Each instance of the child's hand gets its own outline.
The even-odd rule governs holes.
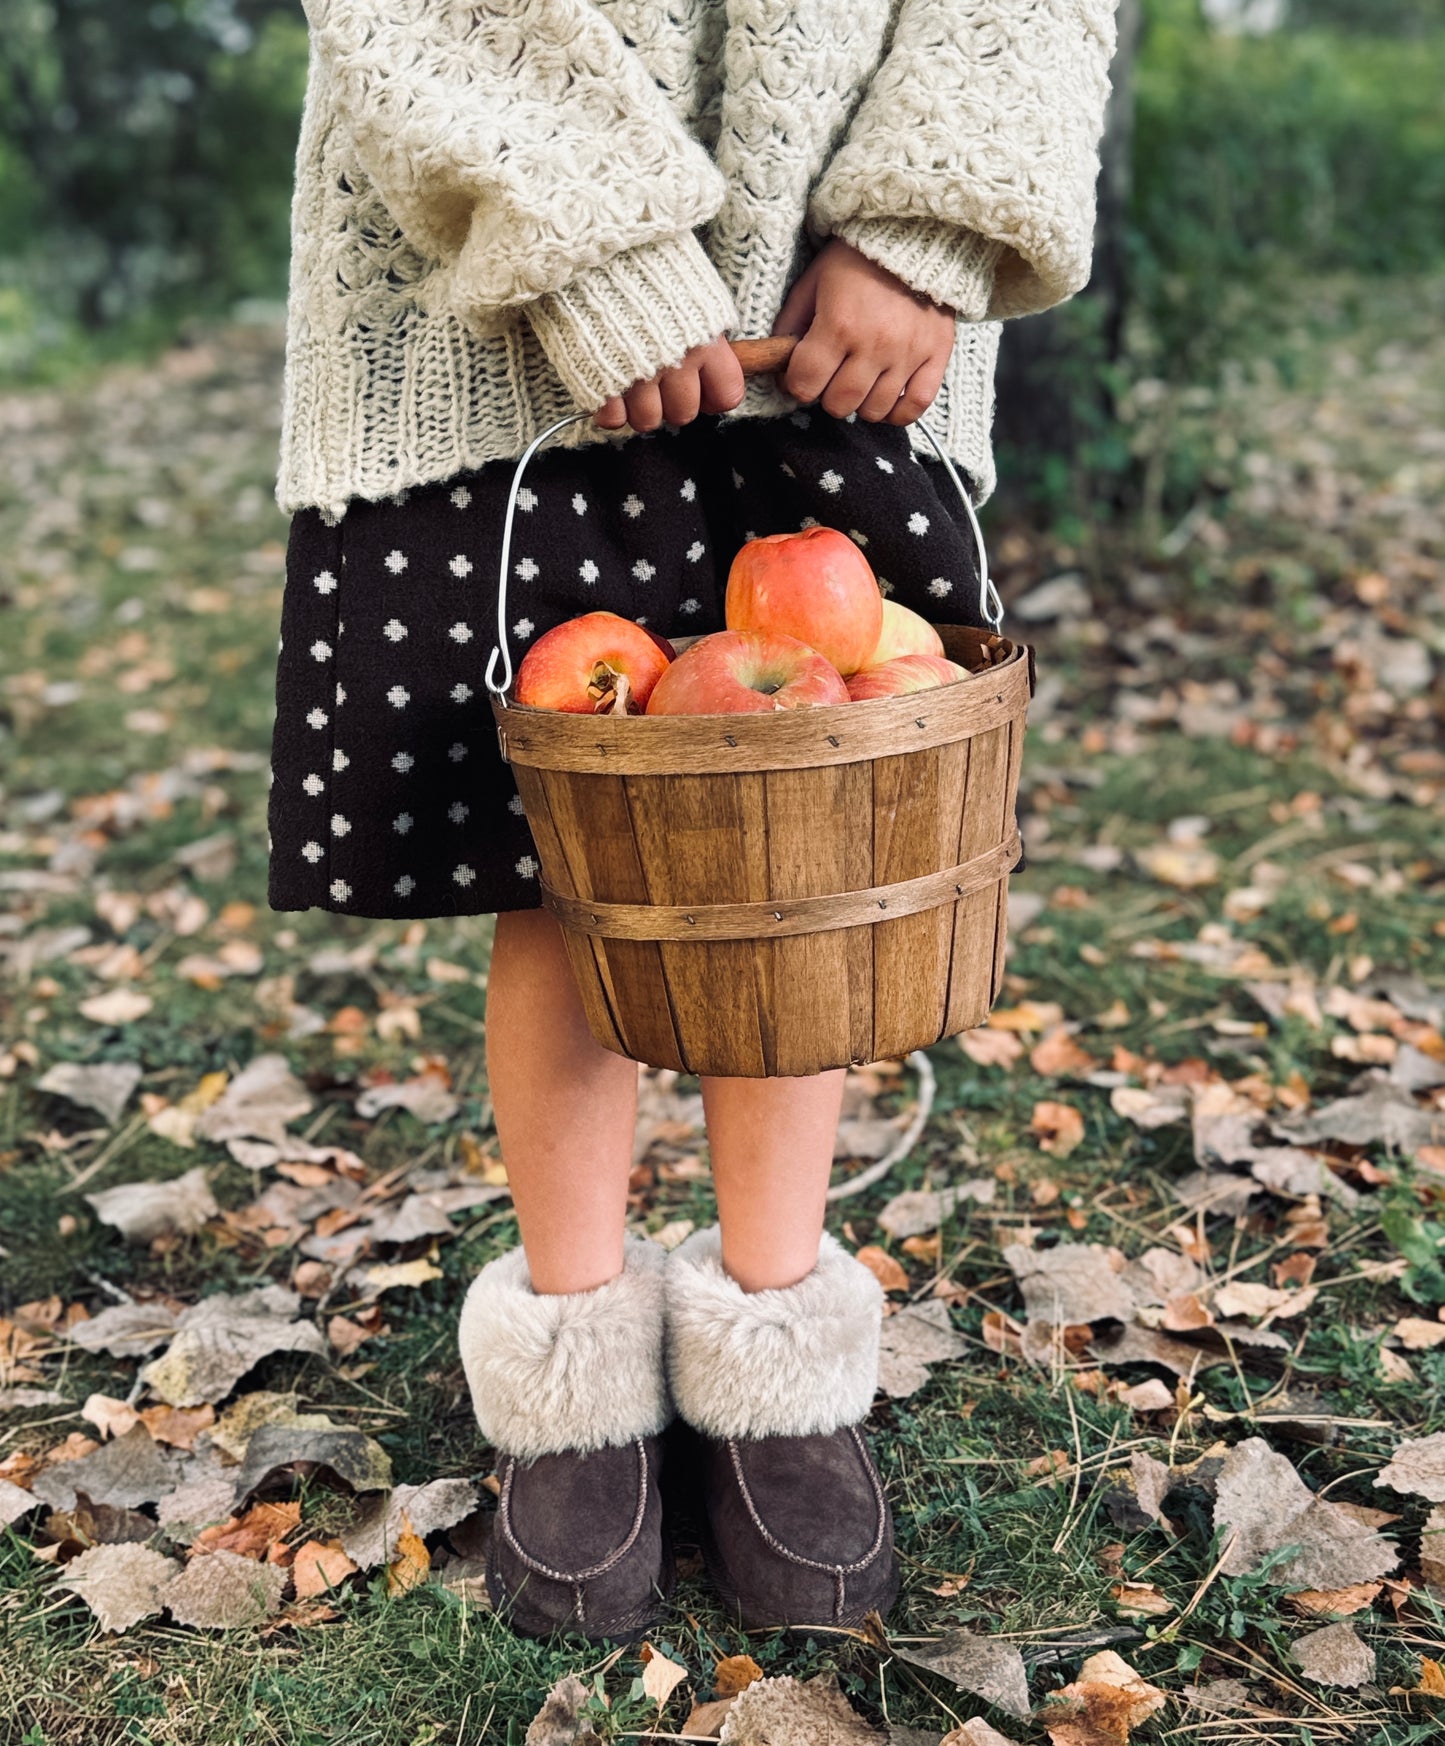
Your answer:
[[[733,410],[744,396],[744,381],[740,365],[725,338],[720,338],[689,351],[678,366],[663,371],[655,378],[635,383],[625,394],[608,400],[595,414],[595,422],[604,429],[617,430],[628,424],[638,432],[656,431],[661,424],[682,425],[690,422],[701,413],[716,414]]]
[[[836,237],[828,242],[791,289],[774,326],[774,332],[801,335],[781,384],[789,394],[804,404],[820,400],[825,411],[839,418],[855,412],[866,421],[906,425],[917,419],[933,401],[941,385],[955,338],[955,313],[930,302]]]

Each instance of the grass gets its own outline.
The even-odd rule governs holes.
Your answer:
[[[109,1285],[196,1296],[288,1276],[291,1257],[205,1231],[152,1247],[127,1244],[91,1216],[83,1192],[207,1164],[222,1207],[248,1203],[257,1180],[214,1148],[180,1150],[128,1113],[116,1131],[33,1088],[53,1060],[141,1060],[144,1090],[176,1099],[206,1074],[280,1047],[320,1099],[312,1136],[361,1152],[374,1175],[491,1134],[484,1066],[486,922],[375,923],[264,911],[264,769],[284,527],[269,502],[277,358],[263,330],[235,330],[151,364],[3,403],[25,432],[17,490],[0,504],[13,629],[3,652],[6,814],[0,856],[13,938],[84,927],[93,946],[134,948],[131,975],[107,980],[103,953],[39,961],[4,983],[0,1031],[0,1309],[54,1293],[101,1308]],[[1219,417],[1269,457],[1272,496],[1243,485],[1206,506],[1214,528],[1166,555],[1135,526],[1096,528],[1084,567],[1110,622],[1041,629],[1040,672],[1060,689],[1031,729],[1022,822],[1032,864],[1015,888],[1046,901],[1015,933],[1003,1002],[1057,1000],[1086,1048],[1308,1088],[1316,1103],[1346,1089],[1358,1066],[1330,1052],[1344,1025],[1269,1024],[1237,976],[1212,969],[1196,949],[1225,937],[1321,981],[1354,985],[1366,959],[1445,983],[1440,794],[1429,758],[1440,692],[1380,700],[1346,657],[1374,623],[1359,578],[1387,575],[1386,634],[1431,638],[1430,459],[1419,454],[1445,372],[1428,298],[1376,292],[1379,326],[1339,329],[1309,384],[1253,381]],[[1283,1397],[1351,1422],[1321,1446],[1275,1426],[1264,1432],[1332,1499],[1397,1509],[1404,1562],[1414,1564],[1428,1505],[1375,1490],[1373,1476],[1401,1435],[1445,1429],[1445,1354],[1410,1353],[1413,1381],[1389,1382],[1379,1362],[1385,1330],[1412,1305],[1402,1280],[1359,1275],[1397,1252],[1384,1230],[1391,1212],[1438,1217],[1440,1188],[1376,1148],[1360,1155],[1382,1173],[1352,1216],[1333,1208],[1316,1283],[1340,1277],[1267,1364],[1210,1368],[1174,1429],[988,1348],[983,1315],[1019,1305],[1000,1247],[1024,1234],[1145,1249],[1185,1214],[1175,1189],[1195,1164],[1185,1128],[1137,1129],[1112,1110],[1107,1088],[976,1066],[951,1042],[934,1050],[939,1095],[924,1140],[885,1183],[834,1208],[834,1229],[897,1254],[921,1298],[941,1271],[959,1287],[953,1321],[969,1348],[914,1396],[875,1409],[873,1436],[896,1513],[906,1583],[889,1631],[902,1643],[958,1626],[1015,1634],[1031,1662],[1034,1700],[1070,1679],[1100,1634],[1176,1699],[1196,1678],[1243,1677],[1268,1716],[1216,1718],[1174,1704],[1151,1726],[1155,1739],[1426,1741],[1436,1725],[1428,1698],[1402,1696],[1445,1646],[1437,1604],[1417,1589],[1399,1618],[1382,1603],[1354,1621],[1380,1656],[1377,1679],[1361,1692],[1308,1686],[1289,1657],[1304,1622],[1259,1577],[1210,1577],[1219,1554],[1204,1499],[1184,1511],[1179,1537],[1116,1527],[1101,1476],[1136,1447],[1185,1463]],[[574,1670],[600,1682],[593,1723],[605,1739],[680,1727],[681,1698],[661,1718],[637,1688],[638,1655],[518,1641],[483,1610],[432,1585],[389,1596],[382,1580],[341,1594],[334,1624],[224,1637],[151,1624],[108,1638],[13,1530],[0,1541],[0,1740],[42,1746],[519,1742],[551,1684]],[[443,1277],[384,1299],[389,1330],[347,1374],[290,1354],[265,1361],[246,1386],[289,1390],[376,1435],[401,1481],[490,1472],[455,1351],[454,1316],[475,1269],[518,1238],[505,1201],[467,1214],[436,1254]],[[707,1696],[715,1658],[746,1651],[770,1673],[832,1671],[865,1716],[938,1734],[981,1707],[941,1679],[854,1637],[737,1634],[690,1569],[657,1639]],[[875,1215],[897,1190],[991,1174],[997,1197],[945,1224],[937,1268],[888,1240]],[[403,1077],[419,1053],[444,1057],[463,1105],[454,1123],[427,1131],[398,1110],[364,1123],[351,1110],[357,1078],[381,1068]],[[1261,1279],[1291,1203],[1263,1195],[1245,1219],[1210,1221],[1216,1262]],[[1193,890],[1146,877],[1132,858],[1198,815],[1220,877]],[[1081,559],[1050,533],[1012,525],[993,529],[1009,597]],[[654,1179],[639,1186],[633,1213],[649,1227],[712,1217],[707,1181]],[[75,1352],[46,1376],[70,1400],[128,1392],[133,1366]],[[0,1418],[0,1457],[83,1428],[78,1413],[39,1407]],[[1081,1109],[1085,1139],[1065,1158],[1043,1153],[1028,1130],[1035,1102],[1055,1097]],[[240,939],[260,947],[261,973],[200,987],[177,966]],[[1392,413],[1372,435],[1334,418],[1333,389],[1367,372]],[[79,1002],[119,981],[153,997],[152,1011],[124,1026],[86,1020]],[[1111,1591],[1121,1578],[1156,1584],[1175,1611],[1157,1619],[1122,1618]],[[1228,920],[1223,899],[1274,865],[1279,893],[1252,918]],[[175,852],[218,833],[231,839],[230,864],[188,873]],[[1361,481],[1356,507],[1319,512],[1331,466]],[[1188,707],[1209,701],[1238,715],[1239,731],[1190,731]],[[298,1002],[330,1027],[290,1038],[276,1015]],[[1175,698],[1158,725],[1138,725],[1128,694]],[[417,1010],[419,1038],[377,1025],[400,1002]],[[989,1713],[1007,1734],[1041,1740],[1029,1725]],[[338,1507],[313,1489],[308,1523]]]

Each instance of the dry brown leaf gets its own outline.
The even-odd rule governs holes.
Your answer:
[[[949,1630],[940,1640],[928,1645],[889,1643],[890,1652],[911,1663],[940,1674],[961,1689],[1021,1719],[1027,1718],[1029,1711],[1027,1679],[1022,1656],[1016,1644],[996,1638],[976,1635],[964,1629]]]
[[[404,1082],[375,1085],[362,1092],[356,1101],[357,1114],[366,1119],[372,1119],[386,1109],[396,1107],[404,1109],[422,1123],[428,1125],[450,1121],[459,1107],[459,1099],[440,1078],[433,1074],[424,1074]]]
[[[275,1422],[259,1427],[249,1438],[246,1454],[236,1478],[237,1494],[243,1498],[267,1484],[278,1471],[302,1464],[327,1468],[355,1492],[385,1491],[391,1484],[391,1460],[379,1443],[354,1427],[336,1425],[323,1414],[298,1415],[293,1422]]]
[[[593,1729],[582,1720],[582,1713],[591,1696],[591,1688],[574,1674],[569,1674],[554,1684],[541,1708],[528,1726],[524,1739],[524,1746],[600,1746],[599,1738]]]
[[[1046,1250],[1013,1243],[1003,1250],[1003,1259],[1017,1277],[1029,1318],[1055,1323],[1090,1323],[1106,1319],[1130,1320],[1135,1308],[1135,1297],[1113,1265],[1110,1253],[1093,1244],[1059,1244]]]
[[[62,1511],[75,1506],[77,1493],[82,1491],[96,1502],[129,1509],[162,1498],[178,1484],[175,1463],[156,1445],[145,1425],[136,1422],[126,1433],[76,1459],[53,1462],[35,1476],[32,1488],[36,1496]]]
[[[1261,1437],[1253,1437],[1231,1449],[1217,1476],[1214,1521],[1217,1530],[1233,1529],[1233,1536],[1220,1564],[1225,1575],[1243,1575],[1271,1553],[1290,1544],[1301,1548],[1291,1557],[1273,1567],[1269,1581],[1289,1589],[1338,1589],[1386,1575],[1396,1567],[1399,1557],[1387,1541],[1329,1501],[1314,1496],[1287,1459],[1271,1450]]]
[[[360,1507],[354,1520],[341,1536],[344,1549],[360,1568],[369,1570],[392,1559],[405,1524],[422,1538],[461,1522],[478,1507],[477,1489],[466,1479],[450,1478],[434,1480],[420,1485],[401,1484],[382,1497],[368,1498]]]
[[[644,1694],[661,1708],[668,1702],[672,1693],[688,1676],[686,1667],[662,1654],[645,1641],[639,1654],[643,1665],[642,1682]]]
[[[998,1184],[991,1178],[967,1180],[943,1189],[905,1191],[893,1197],[878,1214],[877,1223],[891,1236],[902,1239],[938,1230],[945,1220],[954,1214],[961,1202],[970,1201],[980,1205],[993,1204]]]
[[[1164,1706],[1167,1694],[1148,1683],[1112,1650],[1101,1651],[1083,1661],[1077,1680],[1053,1694],[1050,1702],[1037,1716],[1055,1746],[1121,1746],[1129,1740],[1131,1731]]]
[[[299,1526],[301,1507],[299,1500],[282,1502],[263,1502],[254,1505],[243,1515],[206,1528],[195,1539],[193,1548],[204,1551],[223,1550],[256,1560],[267,1559],[274,1544],[282,1540]]]
[[[1351,1585],[1337,1590],[1304,1590],[1286,1596],[1294,1607],[1303,1614],[1314,1616],[1346,1616],[1368,1608],[1382,1590],[1382,1583],[1375,1582]]]
[[[1117,1610],[1123,1615],[1136,1617],[1163,1616],[1175,1611],[1173,1605],[1155,1585],[1125,1582],[1115,1582],[1110,1589]]]
[[[212,1426],[215,1420],[214,1408],[208,1404],[196,1408],[182,1409],[161,1404],[140,1409],[140,1418],[145,1423],[156,1441],[187,1451],[192,1450],[199,1435]]]
[[[713,1687],[719,1697],[735,1695],[764,1676],[762,1668],[752,1657],[745,1655],[732,1655],[718,1660],[715,1665]]]
[[[1068,1077],[1081,1078],[1097,1070],[1100,1062],[1075,1040],[1068,1026],[1059,1026],[1050,1030],[1030,1052],[1030,1064],[1036,1073],[1046,1077]]]
[[[1022,1057],[1024,1050],[1018,1036],[1005,1029],[991,1026],[962,1033],[958,1039],[960,1048],[976,1066],[1010,1068]]]
[[[1427,1320],[1417,1317],[1404,1317],[1397,1321],[1391,1331],[1408,1350],[1420,1350],[1432,1348],[1445,1343],[1445,1322]]]
[[[277,1054],[263,1054],[255,1058],[200,1115],[194,1129],[201,1137],[220,1142],[236,1139],[259,1139],[284,1148],[293,1143],[286,1125],[312,1110],[314,1099],[292,1072],[284,1056]]]
[[[1418,1694],[1433,1697],[1445,1697],[1445,1668],[1438,1661],[1422,1656],[1420,1679],[1413,1691]]]
[[[1002,1734],[981,1718],[971,1718],[952,1730],[939,1742],[939,1746],[1017,1746],[1012,1739]]]
[[[728,1696],[695,1704],[685,1720],[681,1731],[684,1736],[697,1737],[716,1737],[735,1701],[737,1693]]]
[[[278,1565],[263,1563],[222,1550],[195,1556],[165,1590],[165,1604],[178,1623],[210,1629],[227,1629],[258,1624],[279,1610],[288,1572]]]
[[[220,1212],[209,1187],[206,1167],[198,1166],[176,1178],[162,1182],[145,1181],[123,1184],[84,1197],[102,1222],[116,1227],[128,1241],[148,1241],[167,1232],[194,1232]]]
[[[1420,1438],[1405,1439],[1398,1445],[1391,1460],[1376,1478],[1375,1485],[1388,1487],[1402,1493],[1421,1496],[1433,1503],[1445,1502],[1445,1431]]]
[[[1114,1397],[1119,1403],[1138,1413],[1149,1413],[1170,1410],[1175,1406],[1175,1393],[1158,1377],[1151,1377],[1138,1384],[1128,1387],[1120,1387],[1115,1390]]]
[[[1376,1667],[1376,1655],[1358,1636],[1351,1625],[1341,1622],[1299,1637],[1292,1646],[1292,1654],[1306,1677],[1319,1684],[1350,1688],[1357,1687],[1374,1678]]]
[[[98,1429],[103,1440],[123,1435],[140,1420],[140,1415],[135,1408],[116,1398],[94,1393],[87,1397],[81,1408],[81,1415]]]
[[[117,987],[79,1002],[78,1009],[82,1016],[96,1023],[108,1026],[122,1026],[137,1021],[152,1010],[154,1003],[150,997],[128,987]]]
[[[167,1603],[164,1591],[181,1569],[179,1562],[136,1543],[95,1545],[67,1563],[57,1580],[58,1586],[72,1590],[89,1606],[105,1632],[123,1632],[141,1620],[159,1613]]]
[[[852,1709],[831,1671],[803,1682],[789,1675],[753,1682],[733,1700],[719,1737],[728,1746],[818,1746],[825,1741],[831,1746],[884,1746],[885,1738]]]
[[[897,1260],[880,1247],[872,1244],[858,1250],[855,1258],[873,1274],[885,1291],[906,1291],[909,1287],[909,1279],[906,1271]]]
[[[278,1351],[305,1351],[324,1357],[326,1348],[323,1336],[313,1323],[293,1320],[301,1303],[297,1295],[279,1286],[271,1285],[239,1294],[218,1293],[204,1299],[176,1317],[176,1334],[165,1354],[144,1366],[140,1377],[171,1406],[189,1407],[221,1400],[261,1358]]]
[[[110,1127],[115,1125],[142,1076],[142,1066],[133,1062],[103,1062],[84,1065],[66,1061],[56,1063],[35,1084],[35,1089],[58,1095],[80,1106],[97,1111]]]
[[[937,1299],[904,1307],[884,1319],[880,1337],[879,1390],[897,1399],[909,1396],[929,1380],[929,1365],[965,1354],[968,1344],[952,1327],[947,1303]]]
[[[1044,1100],[1035,1104],[1030,1124],[1030,1131],[1037,1139],[1041,1150],[1059,1157],[1068,1156],[1084,1139],[1084,1124],[1081,1112],[1072,1105],[1060,1102]]]
[[[1057,1003],[1025,1000],[1014,1008],[995,1008],[986,1020],[987,1028],[1014,1033],[1042,1033],[1064,1023],[1063,1008]]]

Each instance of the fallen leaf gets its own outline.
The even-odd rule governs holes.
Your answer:
[[[1085,1659],[1077,1680],[1055,1692],[1037,1717],[1056,1746],[1125,1746],[1132,1730],[1163,1707],[1168,1699],[1163,1691],[1149,1684],[1114,1651],[1103,1650]]]
[[[404,1515],[402,1528],[397,1538],[394,1558],[388,1564],[386,1570],[387,1593],[393,1595],[408,1591],[426,1578],[431,1566],[431,1555],[423,1539],[414,1532]]]
[[[1217,1530],[1233,1529],[1233,1537],[1222,1558],[1221,1568],[1226,1575],[1245,1575],[1270,1554],[1288,1545],[1300,1549],[1270,1570],[1270,1582],[1289,1589],[1338,1589],[1386,1575],[1396,1567],[1399,1558],[1388,1542],[1335,1505],[1312,1494],[1287,1458],[1271,1450],[1261,1437],[1252,1437],[1232,1448],[1217,1477],[1214,1522]]]
[[[1196,844],[1177,842],[1163,842],[1135,852],[1134,858],[1141,869],[1155,879],[1180,889],[1189,890],[1217,882],[1220,870],[1219,857],[1212,851]]]
[[[1407,1154],[1425,1145],[1445,1142],[1445,1114],[1422,1108],[1409,1092],[1382,1079],[1375,1079],[1363,1093],[1333,1100],[1312,1113],[1299,1114],[1273,1124],[1278,1132],[1295,1141],[1336,1140],[1358,1145],[1381,1143]]]
[[[1445,1322],[1431,1321],[1416,1317],[1405,1317],[1396,1322],[1391,1331],[1408,1350],[1420,1350],[1432,1348],[1445,1343]]]
[[[995,1025],[962,1033],[958,1039],[959,1047],[976,1066],[1010,1068],[1023,1056],[1024,1048],[1018,1036]]]
[[[904,1239],[936,1230],[953,1215],[961,1203],[968,1201],[981,1205],[993,1204],[998,1184],[991,1178],[969,1180],[940,1190],[909,1190],[894,1196],[878,1214],[877,1222],[885,1232],[897,1239]]]
[[[178,1178],[162,1181],[144,1181],[125,1184],[84,1196],[102,1222],[116,1227],[128,1241],[146,1241],[170,1231],[185,1233],[195,1231],[220,1212],[209,1187],[207,1169],[199,1165]]]
[[[477,1491],[471,1482],[460,1478],[437,1479],[420,1485],[400,1484],[383,1497],[365,1499],[351,1525],[343,1531],[341,1542],[345,1550],[361,1569],[370,1569],[393,1559],[405,1519],[410,1521],[413,1531],[423,1538],[464,1520],[478,1505]]]
[[[524,1739],[524,1746],[600,1746],[599,1736],[581,1716],[591,1697],[591,1688],[574,1674],[568,1674],[554,1684],[539,1711],[529,1724]]]
[[[201,1137],[218,1142],[240,1139],[261,1139],[284,1148],[291,1143],[286,1124],[310,1112],[315,1100],[291,1071],[285,1057],[278,1054],[263,1054],[254,1058],[197,1120],[195,1130]]]
[[[421,1123],[429,1125],[450,1121],[459,1109],[459,1100],[436,1075],[426,1074],[408,1081],[374,1086],[362,1092],[356,1101],[357,1114],[366,1119],[374,1118],[387,1108],[399,1107],[408,1111]]]
[[[111,1026],[121,1026],[137,1021],[152,1010],[154,1003],[150,997],[128,987],[117,987],[79,1002],[78,1009],[81,1015],[95,1023]]]
[[[879,1389],[894,1398],[906,1398],[929,1381],[929,1365],[965,1354],[968,1344],[952,1327],[947,1304],[936,1299],[924,1303],[905,1307],[884,1319],[880,1336]]]
[[[1002,1257],[1017,1277],[1029,1318],[1055,1323],[1090,1323],[1107,1319],[1129,1320],[1135,1309],[1134,1297],[1100,1246],[1089,1244],[1059,1244],[1047,1249],[1034,1249],[1019,1243],[1004,1248]]]
[[[1238,1712],[1249,1707],[1250,1699],[1248,1689],[1243,1681],[1235,1679],[1216,1679],[1185,1690],[1182,1694],[1185,1702],[1191,1706],[1213,1714],[1226,1714]]]
[[[791,1676],[762,1679],[748,1686],[734,1700],[721,1729],[720,1740],[728,1746],[818,1746],[825,1741],[831,1746],[883,1746],[887,1739],[855,1712],[841,1691],[834,1673],[825,1673],[803,1682]]]
[[[0,1526],[11,1525],[32,1511],[43,1506],[45,1500],[36,1496],[29,1490],[15,1484],[7,1478],[0,1478]]]
[[[314,1323],[294,1320],[300,1301],[296,1294],[273,1284],[247,1292],[213,1294],[177,1316],[175,1336],[164,1354],[143,1367],[140,1376],[168,1405],[186,1407],[221,1400],[261,1358],[278,1351],[300,1351],[326,1356],[325,1339]]]
[[[1022,1720],[1029,1716],[1027,1678],[1021,1653],[1015,1643],[956,1629],[929,1645],[889,1643],[889,1652],[913,1664],[942,1675],[961,1689]]]
[[[1016,1746],[1015,1742],[1002,1734],[981,1718],[975,1717],[966,1721],[943,1736],[938,1746]]]
[[[1048,1100],[1035,1103],[1029,1130],[1037,1139],[1041,1150],[1059,1157],[1068,1156],[1084,1139],[1084,1124],[1081,1112],[1072,1105]]]
[[[1110,1589],[1117,1611],[1126,1616],[1137,1617],[1166,1616],[1174,1611],[1173,1605],[1155,1585],[1116,1581]]]
[[[228,1629],[256,1625],[279,1611],[288,1572],[279,1565],[263,1563],[223,1550],[197,1555],[169,1584],[164,1593],[165,1605],[178,1623],[210,1629]]]
[[[763,1669],[752,1657],[740,1654],[721,1658],[715,1663],[713,1688],[719,1697],[734,1696],[764,1677]]]
[[[1136,1385],[1117,1389],[1114,1398],[1121,1404],[1138,1413],[1147,1413],[1171,1410],[1175,1404],[1175,1392],[1159,1379],[1151,1377]]]
[[[1030,1052],[1030,1064],[1035,1072],[1045,1077],[1064,1077],[1083,1078],[1097,1069],[1100,1062],[1075,1040],[1068,1026],[1059,1026],[1050,1030]]]
[[[659,1652],[649,1643],[644,1643],[640,1652],[643,1665],[642,1684],[644,1694],[661,1708],[668,1702],[672,1693],[688,1676],[686,1667]]]
[[[104,1351],[118,1357],[140,1356],[164,1344],[174,1336],[177,1314],[165,1304],[140,1302],[114,1305],[71,1328],[68,1337],[75,1344],[88,1351]]]
[[[100,1113],[108,1125],[114,1126],[142,1076],[142,1066],[133,1062],[106,1062],[83,1065],[68,1061],[55,1063],[36,1083],[36,1089],[61,1096],[72,1102]]]
[[[268,1558],[274,1545],[285,1540],[300,1524],[300,1501],[292,1500],[284,1502],[266,1502],[255,1504],[240,1517],[232,1517],[204,1529],[193,1541],[194,1548],[205,1551],[224,1550],[251,1559],[277,1561]]]
[[[35,1495],[60,1510],[73,1508],[79,1490],[99,1502],[127,1508],[157,1501],[177,1486],[175,1462],[162,1451],[143,1424],[137,1422],[125,1433],[78,1459],[51,1464],[36,1475],[33,1485]]]
[[[1362,1642],[1351,1625],[1341,1622],[1300,1637],[1290,1646],[1293,1656],[1306,1677],[1319,1684],[1341,1687],[1357,1687],[1374,1678],[1376,1668],[1375,1652]]]
[[[1375,1479],[1375,1486],[1387,1486],[1401,1493],[1418,1495],[1434,1503],[1445,1502],[1445,1431],[1424,1437],[1406,1439],[1399,1444],[1390,1461]]]
[[[1293,1606],[1302,1613],[1317,1616],[1349,1615],[1368,1608],[1382,1590],[1382,1583],[1373,1582],[1352,1585],[1336,1590],[1305,1590],[1290,1594],[1288,1598]]]
[[[356,1571],[357,1567],[345,1553],[338,1539],[324,1542],[310,1540],[297,1548],[290,1569],[297,1599],[316,1598],[326,1593]]]
[[[736,1701],[737,1693],[724,1697],[695,1704],[684,1721],[681,1732],[684,1736],[705,1738],[718,1736],[723,1722]]]
[[[123,1435],[141,1419],[137,1410],[121,1400],[96,1393],[88,1396],[81,1408],[81,1415],[100,1430],[102,1439]]]
[[[77,1594],[94,1613],[104,1632],[123,1632],[142,1620],[159,1613],[167,1603],[164,1591],[182,1567],[178,1561],[135,1543],[95,1545],[67,1563],[57,1580],[58,1585]]]
[[[1445,1669],[1440,1662],[1422,1656],[1420,1678],[1413,1692],[1432,1697],[1445,1697]]]
[[[371,1436],[350,1427],[332,1425],[323,1415],[306,1415],[293,1424],[273,1423],[262,1426],[251,1435],[236,1483],[237,1497],[245,1498],[266,1483],[280,1469],[304,1463],[308,1469],[323,1466],[356,1492],[382,1491],[391,1485],[391,1462],[386,1452]]]
[[[855,1258],[873,1274],[885,1291],[907,1291],[910,1282],[906,1271],[897,1260],[880,1247],[872,1244],[858,1250]]]
[[[1114,1111],[1145,1130],[1150,1130],[1185,1119],[1189,1115],[1190,1096],[1189,1087],[1181,1085],[1162,1085],[1149,1088],[1117,1086],[1110,1092],[1110,1104]]]
[[[401,1263],[369,1265],[354,1271],[348,1278],[348,1283],[354,1283],[366,1298],[372,1298],[389,1289],[415,1287],[443,1277],[443,1271],[430,1257],[424,1257]]]

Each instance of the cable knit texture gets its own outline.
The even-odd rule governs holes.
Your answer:
[[[790,284],[821,240],[836,234],[960,317],[959,344],[928,423],[985,494],[994,479],[989,443],[998,318],[1038,311],[1078,290],[1087,276],[1115,0],[606,0],[305,0],[312,53],[297,161],[283,430],[277,498],[284,511],[314,506],[335,522],[353,496],[374,500],[518,453],[546,425],[651,375],[718,333],[767,334]],[[771,382],[751,383],[742,415],[776,415],[792,405]],[[565,441],[618,440],[581,425]]]
[[[470,1285],[460,1316],[458,1342],[478,1424],[490,1444],[524,1461],[563,1451],[587,1452],[659,1433],[673,1416],[665,1378],[663,1338],[665,1250],[648,1239],[627,1237],[623,1273],[593,1291],[552,1295],[533,1292],[524,1252],[515,1248],[484,1266]]]
[[[788,1287],[747,1293],[723,1269],[719,1227],[712,1226],[692,1234],[672,1253],[666,1268],[668,1373],[679,1416],[711,1438],[825,1435],[865,1419],[876,1391],[883,1294],[876,1277],[826,1232],[822,1236],[817,1264],[802,1280]]]

